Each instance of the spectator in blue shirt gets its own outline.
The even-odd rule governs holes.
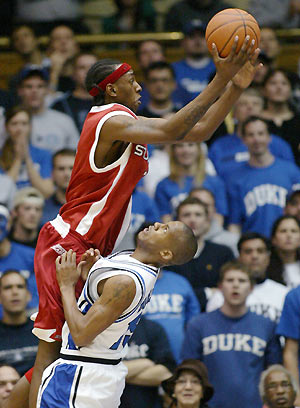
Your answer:
[[[255,116],[251,116],[244,122],[242,132],[243,136],[243,140],[249,151],[250,157],[248,161],[240,164],[236,171],[225,179],[229,195],[229,206],[228,229],[232,232],[239,233],[249,231],[255,231],[269,237],[273,223],[277,218],[283,214],[287,195],[299,187],[300,175],[300,170],[294,163],[275,157],[271,152],[269,147],[270,141],[270,136],[267,125],[264,119]]]
[[[185,199],[193,188],[202,186],[213,192],[216,199],[216,205],[217,213],[222,215],[223,217],[227,215],[227,200],[225,186],[221,178],[216,175],[213,176],[206,173],[206,159],[204,151],[199,143],[181,143],[170,146],[170,175],[159,182],[156,189],[155,199],[162,221],[167,222],[171,220],[179,203]]]
[[[38,294],[34,271],[34,249],[30,247],[9,240],[8,235],[8,224],[10,215],[8,210],[4,205],[0,205],[0,275],[8,269],[13,269],[19,271],[22,276],[27,279],[28,289],[31,294],[31,299],[27,306],[28,314],[36,310],[38,306]],[[0,319],[2,316],[2,307],[0,307]]]
[[[226,180],[226,175],[232,174],[236,171],[241,163],[249,160],[249,151],[243,140],[242,133],[242,123],[251,116],[260,116],[264,105],[264,99],[262,94],[257,90],[253,88],[247,88],[242,94],[236,103],[233,109],[233,118],[235,122],[235,132],[219,138],[209,146],[208,157],[212,160],[218,174]],[[272,134],[270,136],[270,151],[275,156],[289,161],[294,162],[294,156],[290,145],[280,137]]]
[[[6,173],[16,182],[17,188],[22,188],[28,186],[32,186],[38,189],[46,197],[50,195],[53,191],[53,184],[51,178],[51,156],[49,152],[43,149],[33,146],[30,141],[31,123],[31,113],[25,108],[16,106],[6,112],[6,128],[8,137],[1,151],[0,162],[1,171]]]
[[[188,103],[203,91],[215,73],[215,66],[213,61],[208,52],[205,37],[205,25],[199,20],[192,20],[183,26],[184,37],[182,44],[185,56],[185,58],[172,64],[175,72],[177,82],[179,87],[183,88],[187,93],[189,97],[184,103]]]
[[[193,358],[201,360],[207,367],[210,380],[214,388],[215,393],[211,401],[211,407],[234,408],[261,408],[262,404],[258,389],[259,377],[263,370],[270,364],[280,363],[282,359],[281,347],[279,340],[275,335],[276,323],[247,309],[246,300],[252,289],[251,271],[244,265],[236,261],[223,265],[220,274],[220,288],[224,297],[224,303],[222,307],[213,312],[200,314],[191,320],[188,324],[184,341],[182,346],[181,359]]]

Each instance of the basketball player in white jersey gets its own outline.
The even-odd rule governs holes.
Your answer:
[[[196,251],[197,243],[192,231],[183,222],[173,221],[166,224],[156,223],[140,232],[137,241],[137,249],[133,252],[125,251],[98,260],[91,269],[82,292],[76,303],[75,287],[80,275],[80,269],[76,265],[76,253],[70,250],[57,258],[56,262],[57,276],[61,292],[66,320],[62,332],[62,345],[59,359],[49,366],[44,372],[37,402],[37,408],[61,408],[73,406],[77,408],[113,408],[119,406],[121,394],[124,388],[127,370],[121,361],[126,352],[128,342],[150,298],[161,266],[185,263],[193,257]]]

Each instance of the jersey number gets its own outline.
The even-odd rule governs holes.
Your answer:
[[[141,312],[137,317],[128,324],[128,328],[126,332],[127,333],[129,329],[129,333],[131,334],[125,334],[120,337],[117,342],[114,343],[110,348],[110,349],[114,350],[118,349],[119,346],[122,340],[122,347],[124,348],[126,344],[127,344],[135,329],[141,317]]]

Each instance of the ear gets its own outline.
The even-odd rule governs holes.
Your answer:
[[[106,91],[107,95],[112,96],[110,97],[115,97],[117,93],[116,90],[117,92],[116,86],[113,84],[108,83],[106,87]]]
[[[164,261],[164,262],[169,263],[173,258],[173,253],[172,251],[168,249],[163,249],[165,250],[161,250],[159,253],[161,257]]]

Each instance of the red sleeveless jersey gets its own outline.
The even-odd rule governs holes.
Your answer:
[[[89,113],[86,118],[77,148],[77,152],[70,182],[66,194],[66,204],[62,206],[57,218],[50,222],[63,238],[68,234],[70,229],[78,233],[92,246],[99,249],[102,256],[110,254],[123,238],[130,223],[131,209],[131,195],[138,182],[148,171],[148,154],[146,145],[129,143],[121,157],[113,163],[103,168],[97,168],[94,161],[95,150],[101,133],[101,129],[106,120],[115,115],[126,115],[137,119],[136,115],[128,108],[119,104],[111,104],[103,106],[94,106]]]

